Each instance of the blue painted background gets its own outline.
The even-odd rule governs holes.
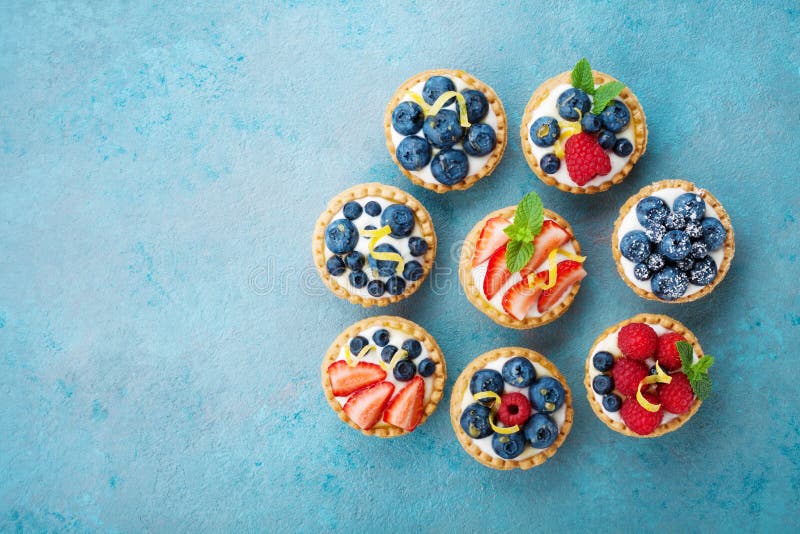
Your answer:
[[[177,2],[8,2],[0,8],[0,529],[8,531],[343,530],[380,527],[432,530],[612,530],[797,529],[800,483],[798,236],[800,125],[800,6],[795,2],[654,3],[556,2],[465,7],[462,2],[357,4]],[[319,363],[329,343],[351,322],[376,314],[336,298],[324,289],[311,264],[310,237],[314,221],[329,199],[346,187],[372,179],[399,186],[417,196],[431,212],[440,239],[436,289],[429,282],[414,296],[385,310],[421,323],[436,337],[448,360],[448,389],[470,359],[496,346],[527,345],[549,356],[565,374],[576,398],[573,432],[553,460],[532,471],[505,473],[485,469],[463,452],[452,433],[446,403],[413,435],[394,440],[367,439],[337,420],[319,387]],[[539,83],[582,58],[629,83],[643,104],[651,133],[648,151],[626,182],[599,196],[573,196],[542,185],[527,168],[516,133],[526,101]],[[531,189],[571,222],[588,256],[589,276],[571,310],[555,324],[525,333],[501,328],[473,308],[460,291],[455,270],[459,239],[488,211],[514,203]],[[584,398],[582,367],[593,338],[608,325],[642,311],[669,313],[690,326],[716,360],[714,395],[685,428],[659,440],[633,440],[611,432],[594,416]],[[461,193],[440,196],[412,185],[397,171],[384,147],[382,119],[385,104],[399,84],[417,71],[439,67],[463,68],[495,87],[508,111],[512,139],[494,176]],[[639,299],[614,270],[609,243],[613,220],[625,199],[652,181],[672,177],[694,179],[722,200],[736,225],[737,249],[732,271],[711,297],[674,307]]]

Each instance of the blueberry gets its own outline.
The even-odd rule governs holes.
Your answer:
[[[385,363],[390,363],[398,349],[395,345],[386,345],[381,352],[381,358]]]
[[[604,396],[602,400],[602,404],[605,410],[609,412],[616,412],[620,410],[622,402],[619,396],[615,394],[610,394]]]
[[[361,336],[357,336],[350,340],[349,347],[350,353],[353,355],[358,355],[364,347],[365,347],[370,343],[365,337]]]
[[[604,127],[605,128],[615,133],[622,131],[628,124],[630,120],[630,113],[626,106],[621,102],[617,100],[614,100],[602,111],[600,116]]]
[[[691,257],[695,259],[702,259],[708,255],[708,247],[705,242],[701,241],[697,241],[692,243],[691,250]]]
[[[461,91],[464,98],[469,122],[474,124],[479,122],[487,115],[489,108],[489,104],[487,99],[484,94],[480,91],[472,89],[468,89]]]
[[[430,161],[432,153],[431,147],[427,140],[421,137],[415,136],[407,136],[398,145],[396,149],[396,157],[399,163],[407,170],[418,170],[424,168]]]
[[[651,223],[645,226],[645,233],[650,241],[655,244],[660,243],[663,239],[667,232],[667,230],[664,224],[656,223]]]
[[[672,301],[678,299],[686,292],[689,282],[687,275],[683,272],[672,266],[667,266],[661,271],[655,274],[651,281],[651,287],[654,294],[660,299],[667,301]]]
[[[526,440],[522,431],[511,434],[501,434],[495,433],[492,438],[492,447],[495,453],[501,458],[509,460],[517,457],[523,452],[526,446]]]
[[[674,212],[670,212],[667,217],[664,223],[667,229],[670,230],[676,229],[679,230],[683,230],[686,225],[686,221],[685,217],[681,214]]]
[[[431,166],[432,173],[439,182],[445,185],[454,185],[464,180],[468,172],[468,157],[463,151],[456,149],[447,149],[440,152],[434,157]]]
[[[335,254],[345,254],[355,249],[359,234],[354,224],[350,221],[346,219],[338,219],[331,222],[328,226],[325,233],[325,243],[328,249]]]
[[[474,124],[468,129],[463,141],[463,147],[465,152],[470,155],[480,157],[491,153],[494,149],[496,145],[496,135],[492,127],[483,123]]]
[[[427,241],[423,238],[414,236],[414,237],[409,238],[408,242],[409,250],[411,255],[416,257],[424,255],[428,249],[428,245]]]
[[[374,297],[381,297],[385,291],[385,287],[384,283],[380,280],[371,280],[367,286],[367,290],[370,295]]]
[[[546,413],[551,413],[560,408],[564,401],[565,391],[560,382],[554,378],[550,377],[543,377],[530,386],[529,395],[532,406],[539,412]]]
[[[705,258],[698,260],[688,274],[689,281],[693,284],[700,286],[704,286],[709,284],[716,278],[717,270],[717,264],[711,256],[706,256]]]
[[[416,261],[411,261],[406,263],[403,270],[403,278],[411,282],[419,280],[423,277],[423,269],[420,263]]]
[[[407,339],[402,343],[401,348],[407,352],[409,358],[413,360],[420,356],[422,349],[422,345],[418,340],[414,339]]]
[[[624,235],[619,246],[621,254],[626,258],[634,262],[644,262],[650,254],[651,250],[651,244],[645,232],[640,230],[634,230]]]
[[[525,425],[523,431],[526,438],[531,444],[532,447],[538,449],[545,449],[554,443],[559,434],[559,430],[556,424],[549,416],[542,413],[535,413]]]
[[[461,140],[464,134],[464,130],[459,121],[458,115],[455,111],[448,109],[442,109],[434,116],[428,116],[425,120],[423,127],[423,132],[426,138],[433,147],[441,149],[449,148]]]
[[[380,214],[382,210],[381,206],[378,202],[374,201],[370,201],[366,203],[364,210],[367,214],[371,216],[376,216]]]
[[[377,260],[370,254],[368,257],[368,262],[371,269],[378,271],[378,275],[383,276],[393,276],[396,272],[398,262],[391,260]],[[397,249],[393,246],[387,243],[382,243],[377,245],[374,249],[375,252],[385,252],[398,253]]]
[[[364,271],[360,270],[355,270],[350,273],[349,277],[349,281],[353,288],[362,288],[367,285],[369,279],[367,275]]]
[[[616,155],[620,157],[626,157],[630,155],[633,150],[633,145],[628,139],[622,138],[618,139],[614,145],[613,150]]]
[[[592,362],[595,369],[601,372],[605,372],[610,370],[613,368],[615,361],[613,355],[608,352],[604,351],[600,351],[593,355]]]
[[[682,215],[689,221],[699,221],[705,216],[706,206],[705,202],[701,196],[695,193],[684,193],[677,197],[673,203],[673,211]]]
[[[399,104],[392,112],[392,125],[395,130],[402,135],[412,135],[418,132],[422,127],[425,117],[422,108],[416,102],[404,101]]]
[[[455,91],[455,85],[453,81],[446,77],[442,76],[433,76],[426,81],[422,90],[423,99],[430,105],[434,104],[439,97],[444,93],[450,91]],[[451,105],[455,99],[452,98],[447,101],[445,105]]]
[[[607,130],[602,130],[597,138],[598,142],[603,149],[608,150],[613,149],[616,143],[616,137],[614,133]]]
[[[389,332],[385,329],[380,329],[373,333],[372,338],[374,342],[378,347],[382,347],[386,346],[389,342],[390,336]]]
[[[662,255],[657,253],[653,253],[647,258],[646,262],[647,266],[650,271],[658,271],[662,269],[665,265],[665,259]]]
[[[534,366],[527,358],[521,357],[514,357],[505,362],[502,369],[502,378],[512,386],[521,388],[528,387],[536,378],[536,371]]]
[[[560,133],[560,126],[555,118],[548,116],[544,116],[536,119],[530,128],[530,137],[534,144],[540,147],[547,147],[552,146],[559,137]]]
[[[364,265],[365,261],[363,254],[357,251],[352,251],[345,256],[345,264],[350,270],[357,271],[362,269]]]
[[[401,294],[405,291],[406,285],[405,280],[399,276],[393,274],[386,282],[386,289],[389,294],[396,296]]]
[[[636,279],[640,281],[645,281],[651,279],[652,273],[649,269],[645,263],[635,263],[633,270],[633,274]]]
[[[503,379],[501,374],[495,370],[483,369],[476,372],[471,378],[469,387],[470,389],[470,393],[474,394],[485,391],[491,391],[501,396],[503,392]],[[480,401],[491,405],[491,399]]]
[[[381,216],[381,226],[389,225],[391,230],[391,236],[397,238],[409,236],[412,232],[415,225],[415,220],[413,212],[408,206],[401,204],[390,204],[383,212]]]
[[[659,246],[660,253],[670,260],[674,261],[678,261],[687,257],[691,250],[691,241],[688,235],[682,231],[678,230],[670,230],[663,238]]]
[[[346,218],[350,220],[354,220],[358,218],[362,213],[363,209],[359,203],[354,201],[350,201],[345,204],[343,208],[343,213]]]
[[[645,226],[652,223],[664,224],[670,211],[664,200],[658,197],[650,196],[638,201],[636,208],[636,213],[637,219],[642,226]]]
[[[465,433],[473,439],[478,439],[486,437],[493,433],[489,420],[491,411],[489,407],[476,402],[467,406],[462,413],[460,420],[460,424]]]
[[[346,268],[344,261],[338,256],[331,256],[326,263],[326,268],[329,274],[333,276],[339,276],[345,272]]]
[[[543,171],[548,174],[555,174],[559,170],[560,166],[560,159],[556,155],[552,153],[548,153],[543,156],[540,161],[540,166]]]
[[[375,230],[376,228],[376,226],[372,225],[366,225],[364,228],[364,230]],[[364,236],[364,239],[370,239],[372,238],[368,236]]]
[[[688,272],[693,268],[694,264],[694,260],[690,257],[687,256],[685,259],[679,260],[675,262],[675,266],[680,270],[684,272]]]
[[[403,382],[409,381],[416,375],[416,366],[411,360],[405,359],[400,359],[395,365],[393,369],[393,375],[396,380]]]
[[[595,133],[599,132],[602,126],[601,120],[599,116],[592,113],[585,113],[580,122],[583,131],[589,133]]]
[[[557,105],[559,113],[563,118],[572,121],[578,120],[581,115],[588,113],[591,107],[591,102],[587,94],[582,90],[575,88],[570,88],[561,93],[557,100]]]
[[[709,250],[713,251],[722,247],[727,236],[727,233],[724,227],[718,219],[711,217],[702,220],[701,225],[702,229],[703,239]]]
[[[594,377],[592,383],[592,388],[597,394],[604,395],[612,392],[614,388],[614,379],[610,376],[601,374]]]
[[[419,363],[418,368],[418,372],[422,377],[426,377],[431,376],[435,372],[435,368],[436,364],[430,358],[425,358]]]
[[[703,228],[701,223],[697,221],[690,221],[685,224],[684,232],[692,239],[699,239],[703,237]]]
[[[658,371],[655,365],[654,365],[650,367],[649,372],[650,375],[657,375],[658,373]]]

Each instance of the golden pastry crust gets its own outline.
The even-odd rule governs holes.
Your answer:
[[[433,337],[424,329],[415,323],[398,316],[378,316],[362,320],[350,326],[339,335],[328,349],[321,365],[321,382],[328,402],[340,419],[350,426],[366,435],[387,438],[400,436],[410,433],[402,429],[388,424],[381,420],[376,427],[369,430],[362,429],[349,418],[337,400],[333,393],[327,370],[330,365],[339,359],[341,348],[353,338],[370,327],[378,326],[402,331],[418,340],[424,347],[428,353],[430,359],[436,363],[435,371],[432,377],[432,390],[428,401],[424,408],[424,412],[418,426],[423,424],[436,408],[443,395],[446,377],[446,363],[440,348]]]
[[[693,347],[698,357],[703,357],[702,349],[697,339],[691,331],[679,322],[665,315],[643,313],[618,323],[606,329],[595,341],[589,352],[586,362],[584,384],[586,388],[588,400],[597,417],[613,430],[624,435],[639,438],[655,438],[676,430],[688,421],[698,410],[703,401],[696,397],[689,411],[659,426],[650,434],[643,436],[632,431],[622,422],[614,421],[604,413],[601,403],[595,398],[590,375],[590,367],[592,363],[592,358],[596,351],[596,347],[607,337],[628,324],[637,323],[646,323],[650,325],[660,325],[674,332],[681,334]]]
[[[480,355],[469,364],[459,376],[453,388],[450,404],[450,417],[453,428],[460,443],[467,453],[483,465],[494,469],[503,470],[520,469],[525,470],[540,465],[555,454],[557,450],[564,442],[572,427],[573,417],[572,396],[568,384],[555,365],[542,355],[532,350],[518,347],[508,347],[493,350]],[[565,420],[554,443],[536,455],[520,460],[507,460],[487,454],[477,446],[461,427],[460,423],[462,398],[469,387],[470,379],[475,372],[486,367],[488,363],[500,358],[521,356],[544,367],[555,378],[563,385],[565,393]]]
[[[467,236],[462,246],[459,267],[459,279],[469,301],[479,310],[501,326],[518,329],[526,329],[535,328],[550,323],[565,313],[572,303],[580,288],[580,281],[573,285],[568,294],[557,306],[537,317],[527,317],[521,321],[506,313],[493,307],[484,296],[482,290],[475,285],[472,274],[472,261],[477,242],[481,231],[489,219],[496,217],[510,218],[514,216],[517,206],[510,206],[490,213],[474,226]],[[581,255],[580,246],[569,223],[555,212],[544,209],[545,218],[554,220],[571,235],[576,254]]]
[[[411,295],[421,286],[432,267],[436,252],[437,241],[431,217],[425,207],[411,195],[398,188],[378,183],[365,183],[350,188],[339,194],[330,201],[326,209],[317,220],[312,238],[312,251],[316,267],[325,285],[337,296],[364,307],[383,306],[399,301]],[[423,275],[419,280],[407,283],[405,291],[399,295],[389,295],[378,298],[366,298],[351,293],[332,276],[326,270],[326,248],[324,238],[326,228],[338,211],[349,201],[363,198],[368,196],[377,196],[392,202],[407,205],[413,212],[418,226],[429,247],[424,256],[416,259],[423,265]]]
[[[626,284],[637,294],[643,298],[671,304],[690,302],[699,299],[712,292],[717,285],[723,280],[729,270],[735,251],[734,231],[728,214],[716,198],[707,191],[698,187],[691,182],[678,179],[671,179],[653,183],[643,188],[635,195],[629,198],[621,208],[612,233],[612,252],[618,272]],[[708,205],[714,209],[727,233],[726,239],[723,245],[723,261],[718,267],[717,274],[712,283],[690,295],[685,295],[673,301],[668,301],[658,298],[653,292],[644,290],[635,285],[625,274],[621,260],[621,255],[618,244],[620,240],[619,231],[623,220],[630,211],[635,208],[639,201],[657,191],[668,188],[681,188],[688,192],[696,191]]]
[[[563,191],[578,194],[593,194],[608,190],[612,186],[621,182],[625,179],[637,161],[646,152],[648,133],[645,115],[642,106],[632,91],[626,86],[617,98],[623,101],[630,111],[631,116],[630,123],[634,130],[634,149],[624,167],[608,180],[597,186],[581,187],[576,184],[572,186],[559,182],[542,170],[536,157],[533,152],[529,136],[529,126],[533,119],[533,115],[536,109],[558,85],[571,84],[571,72],[567,71],[546,81],[536,89],[525,108],[520,130],[523,152],[530,167],[543,183],[554,186]],[[593,70],[594,82],[600,84],[618,80],[607,74]]]
[[[507,118],[501,101],[493,89],[473,76],[461,70],[443,69],[435,69],[422,72],[406,80],[395,93],[387,106],[384,117],[384,125],[387,148],[393,160],[402,173],[416,185],[441,193],[456,190],[463,190],[469,188],[479,180],[490,175],[502,158],[507,144]],[[392,113],[394,109],[405,97],[405,93],[419,83],[426,81],[429,77],[438,75],[458,78],[465,82],[469,87],[480,91],[485,95],[497,118],[496,139],[496,146],[485,164],[478,172],[468,175],[463,181],[451,186],[439,183],[429,183],[416,176],[401,165],[397,159],[395,152],[396,147],[392,138]]]

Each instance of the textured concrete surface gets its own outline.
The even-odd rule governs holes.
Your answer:
[[[377,526],[394,531],[512,530],[797,530],[800,483],[798,240],[800,154],[800,10],[795,2],[648,3],[562,2],[465,7],[462,2],[350,4],[196,2],[179,8],[176,2],[8,2],[0,10],[0,531],[63,531],[359,530]],[[561,369],[576,395],[574,429],[555,459],[530,472],[494,473],[461,451],[443,405],[415,434],[391,442],[365,438],[335,419],[318,384],[318,365],[327,346],[345,326],[373,314],[326,293],[312,268],[309,240],[314,220],[329,198],[348,186],[371,179],[397,185],[417,196],[431,211],[440,240],[437,277],[411,298],[385,310],[421,323],[437,338],[449,362],[449,386],[471,358],[493,347],[520,344],[547,354]],[[541,80],[571,67],[583,55],[632,86],[647,112],[650,148],[627,181],[601,196],[575,197],[541,185],[526,166],[515,132],[527,99]],[[572,223],[588,256],[589,276],[570,312],[555,324],[526,333],[502,329],[475,310],[460,292],[454,269],[459,240],[487,211],[511,204],[532,188]],[[609,324],[642,311],[669,313],[693,328],[707,351],[717,356],[715,394],[684,429],[656,441],[639,441],[614,434],[595,418],[582,394],[583,361],[594,337]],[[493,86],[503,100],[512,126],[511,143],[495,175],[465,192],[440,196],[411,185],[394,167],[384,146],[381,118],[387,98],[408,75],[432,67],[463,67]],[[712,296],[688,305],[672,306],[640,300],[623,284],[613,266],[608,240],[617,208],[649,181],[678,176],[696,180],[721,199],[734,220],[738,247],[731,273]]]

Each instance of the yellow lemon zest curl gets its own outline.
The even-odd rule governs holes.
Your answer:
[[[661,408],[661,404],[655,404],[648,401],[641,392],[642,386],[660,383],[668,384],[672,381],[672,377],[668,374],[659,366],[658,362],[655,363],[656,373],[655,375],[650,375],[641,380],[637,387],[636,400],[646,410],[650,412],[656,412]]]
[[[550,252],[547,259],[548,271],[548,280],[546,283],[540,280],[538,280],[535,273],[529,274],[527,278],[529,288],[539,287],[541,289],[546,290],[554,287],[557,281],[557,257],[559,253],[564,256],[569,260],[582,263],[586,260],[586,256],[581,256],[560,248]]]
[[[473,394],[473,399],[478,401],[491,398],[494,402],[491,409],[491,413],[489,419],[490,426],[495,433],[506,435],[515,433],[520,430],[519,425],[515,425],[511,427],[500,427],[495,424],[494,420],[501,403],[501,399],[499,395],[492,391],[484,391]]]
[[[345,359],[348,366],[352,367],[356,366],[358,362],[366,356],[371,350],[376,349],[375,345],[369,344],[364,346],[358,354],[354,356],[351,353],[349,346],[345,346]]]
[[[381,238],[387,236],[391,233],[391,229],[389,225],[386,225],[378,229],[372,230],[362,230],[362,234],[370,238],[368,246],[370,256],[379,261],[392,261],[397,262],[396,271],[398,274],[402,274],[404,266],[404,260],[400,254],[392,252],[375,252],[374,250]]]
[[[379,365],[386,371],[393,369],[397,362],[407,357],[408,354],[406,350],[400,348],[394,355],[391,360],[387,365],[383,360],[379,360]]]

